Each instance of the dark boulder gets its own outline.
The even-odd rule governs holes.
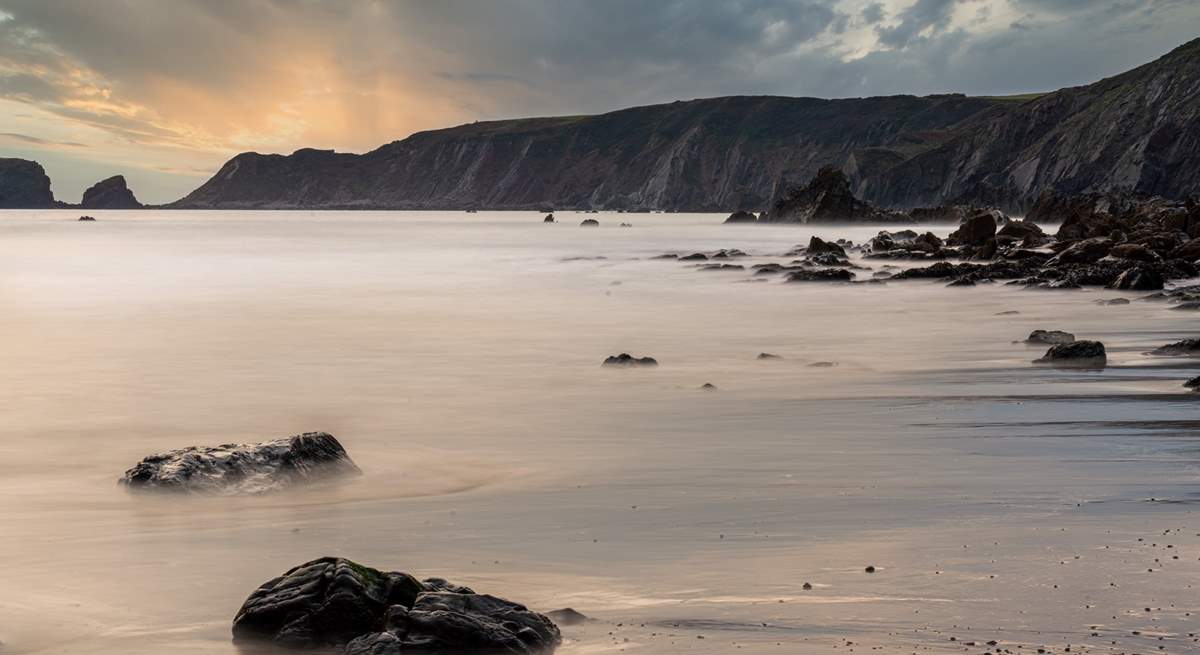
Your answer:
[[[281,489],[292,485],[346,475],[358,475],[360,471],[337,440],[327,432],[314,432],[253,444],[229,444],[213,447],[190,447],[147,457],[126,472],[119,482],[131,488],[226,494],[235,493],[259,493]]]
[[[1070,343],[1075,341],[1075,335],[1064,331],[1052,330],[1043,330],[1039,329],[1032,331],[1025,341],[1028,344],[1050,345],[1065,344]]]
[[[1165,283],[1163,276],[1158,270],[1144,266],[1137,266],[1120,273],[1112,282],[1106,285],[1110,288],[1124,290],[1158,290],[1163,288]]]
[[[854,274],[848,270],[836,268],[829,268],[827,269],[803,270],[793,271],[788,274],[786,281],[790,283],[811,282],[843,282],[850,281],[854,278]]]
[[[946,241],[953,245],[961,245],[982,246],[996,236],[998,218],[1002,215],[996,210],[984,210],[975,213],[966,218],[956,231],[951,233]]]
[[[548,214],[543,218],[543,223],[554,223],[557,221],[556,220],[553,214]]]
[[[96,220],[95,218],[89,215],[85,215],[79,217],[76,221],[89,222],[95,222]]]
[[[1159,356],[1200,356],[1200,338],[1190,338],[1162,346],[1151,351],[1149,354]]]
[[[1108,257],[1149,263],[1153,263],[1161,261],[1161,256],[1145,245],[1134,243],[1124,243],[1115,246],[1108,252]]]
[[[599,223],[596,219],[592,219],[588,218],[590,219],[585,219],[581,222],[580,226],[587,227],[598,227]]]
[[[1012,220],[1007,223],[997,232],[997,236],[1011,238],[1019,241],[1028,247],[1035,247],[1046,242],[1049,238],[1037,224],[1027,220]]]
[[[623,366],[627,367],[640,366],[658,366],[657,360],[652,357],[635,357],[627,353],[622,353],[616,356],[610,356],[605,359],[602,366]]]
[[[765,360],[782,359],[782,357],[776,354],[763,352],[760,352],[757,356],[757,360]]]
[[[1048,349],[1044,356],[1034,361],[1034,363],[1064,366],[1095,367],[1103,367],[1106,363],[1106,353],[1104,345],[1099,341],[1079,340],[1068,343],[1055,345]]]
[[[836,243],[827,242],[814,235],[810,239],[807,249],[807,254],[829,253],[842,256],[846,255],[845,249],[840,245]]]
[[[346,654],[379,655],[412,652],[489,652],[515,654],[537,653],[553,650],[562,640],[558,629],[550,619],[518,604],[433,578],[421,581],[406,573],[379,571],[342,558],[324,557],[292,569],[256,589],[243,604],[234,619],[232,630],[234,641],[242,644],[259,642],[287,648],[344,648]]]
[[[1200,375],[1192,378],[1183,383],[1183,387],[1194,389],[1200,389]]]
[[[80,207],[84,209],[139,209],[143,206],[128,187],[125,178],[121,175],[116,175],[101,181],[90,187],[84,193]]]
[[[689,255],[678,257],[678,261],[708,261],[708,256],[702,253],[694,253]]]
[[[1106,256],[1115,245],[1111,239],[1104,237],[1095,237],[1074,242],[1050,260],[1049,265],[1074,264],[1083,264],[1095,262]]]
[[[768,211],[758,218],[760,222],[788,223],[847,222],[895,222],[910,220],[906,214],[880,209],[855,197],[852,192],[849,178],[839,168],[827,166],[820,169],[814,178],[804,186],[794,186],[785,181],[779,182]]]
[[[731,214],[724,222],[726,224],[749,223],[755,223],[759,220],[754,213],[742,210],[738,210]]]

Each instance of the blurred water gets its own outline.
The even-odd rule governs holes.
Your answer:
[[[996,284],[963,289],[928,280],[867,285],[749,283],[749,272],[708,272],[654,255],[737,247],[756,256],[744,264],[774,261],[815,232],[795,226],[723,226],[719,215],[600,214],[598,230],[577,227],[584,214],[562,213],[554,226],[530,212],[101,212],[96,223],[76,223],[71,212],[0,211],[0,411],[0,638],[5,653],[230,652],[229,619],[252,588],[301,561],[337,553],[383,568],[442,576],[546,610],[571,605],[601,621],[567,630],[565,652],[826,649],[847,640],[886,649],[957,648],[980,632],[1030,645],[1097,642],[1112,648],[1190,648],[1191,585],[1200,581],[1200,525],[1187,528],[1196,498],[1195,401],[1178,386],[1200,368],[1189,361],[1155,361],[1142,351],[1195,333],[1194,317],[1155,303],[1097,306],[1118,291],[1036,292]],[[128,494],[114,481],[146,454],[188,445],[258,440],[310,430],[329,430],[366,472],[347,484],[255,498],[158,498]],[[1029,365],[1041,351],[1014,343],[1036,328],[1062,329],[1107,343],[1111,366],[1103,371],[1055,371]],[[599,362],[620,351],[659,358],[657,370],[608,370]],[[821,227],[818,234],[864,241],[879,227]],[[1151,537],[1180,528],[1168,556]],[[764,350],[785,359],[757,361]]]

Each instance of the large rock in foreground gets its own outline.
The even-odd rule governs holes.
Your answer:
[[[340,475],[353,475],[361,473],[339,442],[329,433],[314,432],[253,444],[227,444],[214,447],[189,447],[147,457],[126,472],[119,482],[131,488],[226,494],[248,494],[272,491],[300,483],[314,481]]]
[[[243,604],[234,620],[232,630],[235,642],[265,642],[288,648],[343,648],[346,655],[396,655],[409,652],[482,652],[520,655],[552,651],[562,641],[559,630],[550,619],[519,604],[433,578],[420,581],[407,573],[379,571],[342,558],[326,557],[298,566],[257,588]]]
[[[128,187],[125,178],[121,175],[116,175],[101,181],[90,187],[84,192],[80,206],[84,209],[141,209],[142,205]]]

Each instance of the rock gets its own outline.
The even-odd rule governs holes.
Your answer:
[[[808,367],[821,368],[829,368],[836,367],[838,363],[830,361],[817,361],[811,363],[807,365]]]
[[[803,260],[799,262],[793,262],[793,264],[798,263],[814,266],[828,267],[849,266],[850,264],[846,257],[833,252],[818,252],[808,256]]]
[[[364,655],[461,651],[529,654],[553,650],[562,640],[558,629],[549,618],[515,603],[432,578],[422,582],[407,573],[382,572],[342,558],[326,557],[301,565],[263,584],[246,599],[234,619],[232,631],[235,644],[267,643],[286,648],[311,649],[345,647],[345,654]]]
[[[835,167],[827,166],[820,169],[814,177],[804,186],[794,186],[785,181],[778,182],[775,194],[765,215],[760,217],[760,222],[790,223],[847,222],[896,222],[910,220],[907,215],[877,208],[869,203],[857,199],[852,193],[849,179],[844,172]]]
[[[1146,246],[1141,244],[1129,243],[1125,243],[1114,246],[1109,252],[1107,256],[1115,258],[1151,263],[1161,261],[1162,257]]]
[[[961,245],[982,246],[996,235],[998,215],[1002,216],[997,210],[984,210],[975,213],[965,219],[958,229],[951,233],[946,241],[953,245]]]
[[[1054,345],[1059,344],[1066,344],[1076,341],[1075,335],[1064,331],[1052,330],[1048,331],[1039,329],[1032,331],[1025,341],[1028,344]]]
[[[605,366],[658,366],[657,360],[651,357],[644,357],[638,358],[626,353],[622,353],[616,356],[610,356],[605,359],[602,365]]]
[[[1049,265],[1053,266],[1067,264],[1093,263],[1106,256],[1114,246],[1113,241],[1106,237],[1096,237],[1075,242],[1050,260]]]
[[[553,214],[548,214],[543,218],[543,223],[554,223],[557,221],[556,220]]]
[[[827,242],[814,235],[810,239],[807,249],[807,253],[811,255],[826,253],[837,255],[845,258],[846,252],[843,247],[835,243]]]
[[[1103,367],[1106,363],[1106,352],[1103,344],[1097,341],[1081,340],[1063,344],[1053,345],[1043,357],[1033,363],[1049,364],[1067,366],[1088,366]]]
[[[130,488],[225,494],[250,494],[272,491],[298,484],[322,480],[337,476],[358,475],[360,471],[337,440],[332,435],[322,432],[311,432],[254,444],[229,444],[213,447],[189,447],[147,457],[125,472],[120,482]]]
[[[620,224],[619,222],[619,227],[626,228],[633,227],[632,223],[625,222],[621,222]]]
[[[1197,376],[1190,379],[1183,383],[1183,386],[1187,388],[1200,389],[1200,376]]]
[[[757,360],[761,360],[784,359],[780,356],[772,353],[760,352],[757,356]]]
[[[0,158],[0,208],[32,209],[51,208],[56,205],[51,188],[51,182],[42,166],[37,162],[29,160],[12,158]]]
[[[85,215],[83,216],[82,216],[77,219],[78,221],[87,222],[93,222],[97,220],[94,217],[86,215]]]
[[[1162,346],[1151,351],[1149,354],[1160,356],[1200,356],[1200,338],[1190,338]]]
[[[586,227],[598,227],[599,223],[596,219],[592,219],[588,218],[583,220],[579,226]]]
[[[874,573],[876,572],[876,568],[872,565],[868,565],[865,569],[866,574],[867,573]]]
[[[708,260],[708,256],[702,253],[694,253],[686,256],[678,257],[678,261],[704,261]]]
[[[848,270],[836,268],[826,268],[828,269],[805,270],[791,271],[785,281],[790,283],[807,282],[830,282],[849,281],[854,278],[854,274]]]
[[[976,286],[976,282],[969,277],[961,277],[953,280],[945,286],[948,287],[972,287]]]
[[[1129,299],[1125,298],[1113,298],[1111,299],[1104,299],[1096,300],[1095,302],[1100,305],[1112,306],[1119,305],[1126,305],[1130,304]]]
[[[568,607],[563,609],[553,610],[545,613],[545,615],[558,625],[563,626],[570,626],[584,623],[592,619],[572,608]]]
[[[1200,259],[1200,238],[1193,238],[1177,248],[1170,252],[1170,257],[1174,259],[1184,259],[1190,261],[1194,261]]]
[[[698,388],[700,389],[709,391],[713,390],[717,390],[716,386],[710,383],[705,383]]]
[[[1009,237],[1020,241],[1027,246],[1033,246],[1040,245],[1049,239],[1049,238],[1037,224],[1027,220],[1011,220],[1002,227],[995,235],[999,237]]]
[[[1155,269],[1143,266],[1136,266],[1121,273],[1117,278],[1107,285],[1109,288],[1123,290],[1158,290],[1163,288],[1165,283],[1163,276]]]
[[[812,584],[808,582],[804,582],[802,586],[802,589],[807,591],[808,590],[812,590],[813,588]]]
[[[751,212],[740,210],[731,214],[724,222],[726,224],[749,223],[756,223],[759,219]]]
[[[125,178],[121,175],[116,175],[96,183],[84,192],[80,206],[83,209],[139,209],[143,207],[128,187]]]

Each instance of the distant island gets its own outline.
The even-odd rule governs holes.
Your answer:
[[[599,115],[490,121],[419,133],[360,155],[305,148],[287,156],[243,153],[230,160],[206,183],[165,209],[570,209],[704,211],[760,210],[788,189],[810,181],[823,166],[844,170],[857,197],[884,208],[959,205],[993,206],[1013,213],[1025,213],[1045,190],[1064,194],[1124,192],[1180,199],[1200,192],[1200,45],[1199,38],[1146,65],[1093,84],[1048,93],[1006,97],[900,96],[831,100],[761,96],[722,97],[627,109]],[[0,207],[44,207],[57,205],[36,175],[0,159]],[[130,206],[136,202],[122,180],[94,198]]]

